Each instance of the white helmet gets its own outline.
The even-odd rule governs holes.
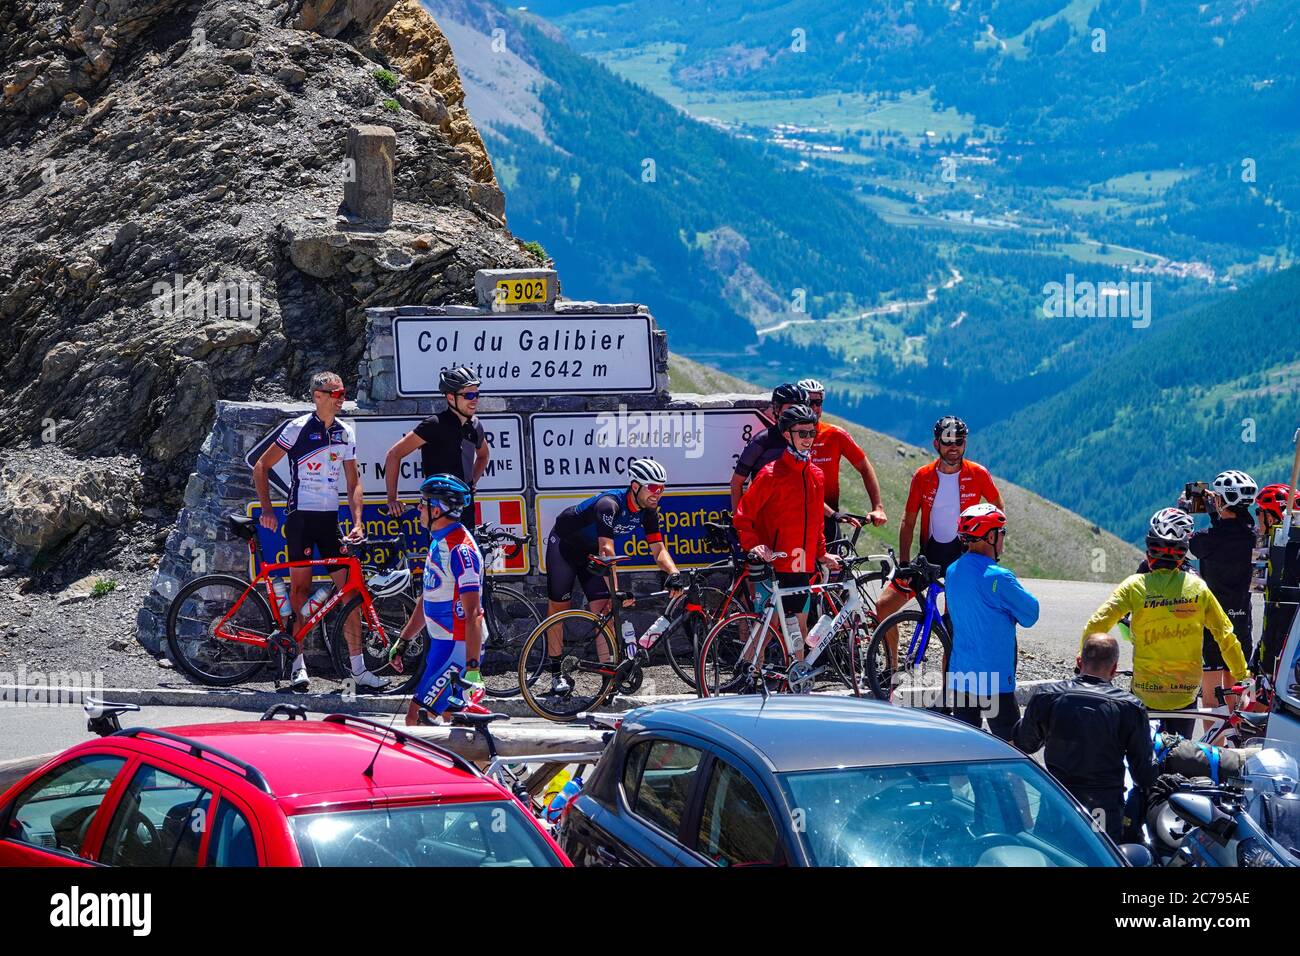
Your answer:
[[[629,480],[634,480],[644,484],[667,484],[667,472],[660,463],[651,458],[640,458],[632,461],[628,467],[628,474]]]
[[[815,379],[811,378],[806,378],[797,382],[798,387],[802,388],[807,392],[820,392],[825,393],[825,388],[822,383]]]
[[[1220,474],[1214,479],[1212,487],[1214,492],[1223,498],[1225,504],[1229,506],[1239,505],[1249,505],[1254,501],[1258,490],[1255,481],[1247,474],[1238,470],[1229,470]]]
[[[1176,508],[1165,508],[1154,514],[1149,523],[1148,540],[1157,539],[1160,543],[1187,546],[1190,542],[1194,526],[1193,517],[1186,512]]]

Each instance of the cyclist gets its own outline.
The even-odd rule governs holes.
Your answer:
[[[484,564],[471,532],[458,520],[472,495],[469,486],[453,474],[436,474],[422,481],[418,506],[420,524],[429,530],[430,540],[423,576],[423,596],[394,646],[395,653],[422,628],[426,627],[429,647],[406,716],[406,724],[418,724],[422,709],[439,718],[448,710],[481,709],[463,697],[463,684],[474,685],[468,678],[457,680],[468,668],[466,647],[471,636],[481,644],[483,621],[480,596]]]
[[[252,472],[261,507],[260,524],[269,531],[277,531],[278,523],[271,504],[268,475],[273,467],[287,455],[291,477],[284,530],[290,562],[311,559],[314,549],[320,559],[344,556],[347,542],[359,542],[366,536],[362,519],[363,489],[356,463],[355,431],[338,417],[347,395],[340,376],[328,371],[314,374],[309,389],[316,410],[285,423],[273,443],[257,461]],[[359,614],[355,613],[345,622],[344,632],[350,656],[352,677],[358,687],[381,690],[388,683],[365,669],[361,643]],[[310,594],[312,567],[290,568],[290,605],[293,611],[287,629],[292,635]],[[340,472],[345,477],[348,502],[352,518],[351,528],[340,544],[338,520]],[[301,649],[291,666],[291,690],[305,693],[311,684]],[[331,574],[337,588],[344,587],[348,571],[342,567]]]
[[[808,405],[818,418],[817,435],[813,445],[812,462],[822,469],[825,483],[826,505],[825,533],[828,542],[838,538],[837,518],[840,500],[839,475],[841,458],[846,459],[859,473],[871,502],[872,507],[867,516],[876,527],[888,522],[881,500],[878,480],[869,458],[848,432],[842,427],[822,421],[825,388],[817,379],[806,378],[796,384],[808,394]],[[851,518],[849,523],[856,527],[858,522]]]
[[[935,422],[933,444],[937,459],[917,469],[912,478],[899,535],[898,561],[901,565],[910,562],[913,533],[919,515],[920,521],[920,553],[931,563],[945,569],[963,553],[957,530],[961,511],[985,500],[1000,509],[1004,508],[1000,495],[987,469],[965,457],[968,428],[962,419],[948,414]],[[896,579],[883,589],[877,604],[877,615],[880,620],[900,609],[914,596],[912,589],[906,582]],[[895,654],[897,635],[895,629],[885,634],[891,655]]]
[[[792,405],[806,405],[807,393],[796,384],[784,383],[774,388],[771,398],[771,410],[774,423],[749,442],[740,455],[730,482],[731,504],[733,513],[739,503],[744,486],[764,465],[781,457],[787,447],[787,443],[777,424],[782,413]]]
[[[388,512],[395,516],[403,512],[398,499],[398,485],[402,459],[419,448],[421,455],[421,475],[450,474],[464,481],[471,488],[471,499],[466,505],[471,526],[473,522],[472,494],[490,461],[490,449],[483,426],[476,415],[480,394],[480,379],[470,368],[460,366],[445,370],[440,374],[439,387],[447,403],[446,409],[423,420],[389,449],[385,459],[385,476]]]
[[[841,565],[837,557],[827,553],[823,522],[824,508],[824,480],[821,469],[810,460],[818,421],[812,410],[803,404],[786,407],[776,423],[787,445],[782,456],[760,468],[735,510],[734,527],[742,547],[754,561],[772,562],[777,583],[783,587],[807,587],[820,563],[835,569]],[[783,612],[796,615],[801,633],[806,634],[810,592],[783,597]],[[761,582],[756,607],[761,612],[768,596]],[[784,552],[784,557],[774,558],[774,552]]]
[[[1241,645],[1244,657],[1249,661],[1252,651],[1252,594],[1250,586],[1253,569],[1253,554],[1256,538],[1254,522],[1249,510],[1258,490],[1254,480],[1243,471],[1228,470],[1214,478],[1209,506],[1210,527],[1192,533],[1189,550],[1199,561],[1199,573],[1224,610]],[[1201,695],[1207,706],[1215,705],[1214,688],[1232,686],[1225,662],[1208,629],[1203,636],[1203,667]],[[1184,496],[1177,505],[1184,511],[1190,511],[1190,501]]]
[[[948,568],[945,592],[953,627],[952,648],[946,681],[953,695],[952,715],[977,728],[981,726],[981,716],[987,717],[991,733],[1003,740],[1010,740],[1020,714],[1014,690],[1017,653],[1017,626],[1032,627],[1039,617],[1039,601],[1021,585],[1013,571],[998,565],[1006,536],[1006,517],[1001,509],[987,502],[964,509],[959,518],[959,536],[967,551]]]
[[[603,558],[615,557],[615,538],[620,535],[641,531],[660,570],[669,576],[668,583],[675,590],[678,571],[671,555],[663,544],[658,506],[666,487],[667,473],[662,464],[651,458],[639,458],[628,463],[628,485],[602,491],[564,510],[557,516],[547,542],[546,558],[548,616],[570,607],[575,582],[580,584],[593,614],[604,614],[610,609],[610,592],[605,576],[592,573],[588,566],[589,558],[598,554]],[[552,693],[562,696],[571,692],[573,686],[561,672],[563,637],[563,625],[555,625],[547,638],[548,668],[553,678]],[[617,591],[616,571],[614,584]]]
[[[1276,668],[1277,659],[1292,625],[1297,606],[1292,602],[1280,602],[1273,596],[1272,589],[1276,586],[1294,587],[1300,584],[1300,541],[1291,540],[1283,551],[1283,567],[1279,573],[1269,575],[1269,582],[1265,593],[1263,626],[1257,656],[1258,672],[1273,675]],[[1271,542],[1276,528],[1284,521],[1288,496],[1293,500],[1293,514],[1300,514],[1300,492],[1293,492],[1287,484],[1269,484],[1260,490],[1255,498],[1256,510],[1264,543]]]
[[[1084,639],[1095,633],[1107,633],[1126,613],[1131,615],[1130,627],[1134,648],[1132,691],[1151,711],[1180,711],[1194,706],[1200,685],[1203,631],[1208,627],[1235,681],[1248,677],[1247,665],[1231,622],[1203,579],[1182,567],[1192,538],[1193,520],[1190,513],[1167,507],[1151,517],[1146,542],[1149,571],[1127,577],[1088,621],[1083,632]],[[1166,729],[1190,739],[1195,731],[1194,717],[1165,720]]]

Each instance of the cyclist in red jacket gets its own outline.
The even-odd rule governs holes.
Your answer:
[[[781,456],[760,469],[739,502],[734,517],[734,527],[742,546],[754,560],[773,563],[777,582],[784,587],[797,587],[809,584],[820,563],[834,569],[840,566],[838,558],[827,553],[823,524],[825,495],[824,473],[811,460],[811,450],[817,434],[817,417],[807,406],[796,405],[783,410],[776,426],[788,445]],[[796,615],[801,632],[806,635],[809,594],[804,592],[782,600],[784,613]]]

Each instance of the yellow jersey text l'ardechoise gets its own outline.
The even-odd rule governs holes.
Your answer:
[[[1242,648],[1222,607],[1202,579],[1188,571],[1158,570],[1127,577],[1087,622],[1083,635],[1108,632],[1126,614],[1130,614],[1134,648],[1132,692],[1152,710],[1176,710],[1192,705],[1201,683],[1203,634],[1207,628],[1218,645],[1235,681],[1244,679],[1248,672]]]

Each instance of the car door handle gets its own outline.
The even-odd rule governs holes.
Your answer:
[[[602,863],[613,866],[620,865],[622,861],[618,855],[604,846],[597,845],[595,853],[597,857]]]

